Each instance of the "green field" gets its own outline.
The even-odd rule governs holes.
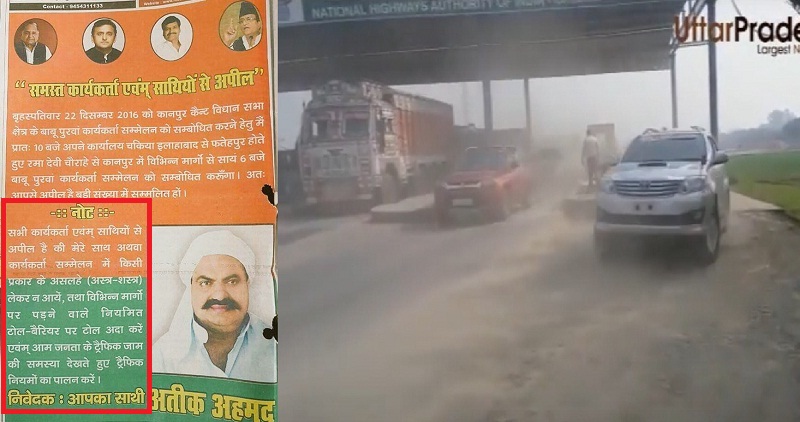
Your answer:
[[[737,192],[759,200],[777,205],[793,216],[800,218],[800,152],[791,152],[769,153],[745,156],[731,157],[727,167],[728,172],[733,184],[732,189]]]

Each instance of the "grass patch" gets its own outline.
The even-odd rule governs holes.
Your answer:
[[[732,190],[755,199],[774,204],[782,208],[788,213],[795,217],[800,218],[800,152],[782,152],[732,157],[727,166],[728,173],[731,179],[736,180],[736,184],[732,186]]]

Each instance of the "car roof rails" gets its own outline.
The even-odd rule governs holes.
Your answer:
[[[691,126],[691,129],[701,132],[707,132],[706,129],[700,126]]]
[[[644,135],[654,133],[661,133],[661,131],[657,129],[653,128],[647,128],[642,134]]]

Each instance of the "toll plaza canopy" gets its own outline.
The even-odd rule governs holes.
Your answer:
[[[673,20],[682,10],[686,0],[416,0],[394,1],[362,0],[283,0],[279,8],[278,92],[306,90],[316,84],[332,79],[366,78],[393,85],[517,79],[668,69]]]

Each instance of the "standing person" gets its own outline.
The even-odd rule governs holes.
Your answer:
[[[587,172],[588,184],[591,187],[596,185],[597,181],[599,168],[600,148],[598,139],[593,134],[591,130],[587,130],[585,139],[584,139],[582,151],[582,162]]]
[[[39,42],[39,38],[40,34],[38,24],[34,21],[27,21],[22,26],[23,29],[20,36],[20,42],[15,43],[15,50],[20,59],[31,65],[37,65],[45,62],[51,58],[52,54],[50,48],[46,45]]]

